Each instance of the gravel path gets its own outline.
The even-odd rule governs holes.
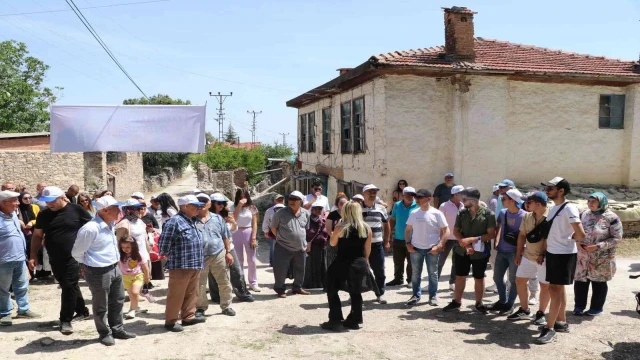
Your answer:
[[[325,294],[315,289],[310,296],[291,296],[285,299],[277,299],[272,290],[273,278],[271,269],[267,266],[267,247],[261,243],[259,255],[259,278],[264,291],[257,294],[255,303],[234,303],[237,317],[222,316],[214,303],[209,309],[207,323],[188,328],[181,334],[167,333],[162,327],[167,281],[156,281],[157,288],[151,291],[159,302],[152,304],[142,303],[150,312],[125,322],[126,328],[138,334],[138,339],[117,342],[116,347],[106,348],[97,342],[97,334],[92,320],[74,324],[75,334],[68,336],[61,335],[54,327],[59,309],[59,289],[52,284],[30,286],[30,295],[33,310],[43,314],[43,318],[36,321],[17,319],[12,327],[0,328],[0,345],[2,359],[88,359],[96,356],[102,359],[138,357],[146,359],[288,359],[293,358],[316,359],[338,358],[361,359],[412,359],[426,357],[433,359],[511,359],[524,356],[528,359],[640,359],[640,317],[635,311],[634,291],[640,290],[640,280],[629,280],[628,273],[640,271],[640,259],[619,259],[618,273],[611,284],[605,315],[594,319],[569,315],[572,333],[559,335],[555,343],[543,346],[534,345],[532,341],[537,335],[536,328],[526,323],[510,323],[502,317],[480,315],[471,311],[472,294],[467,292],[460,313],[443,313],[440,308],[452,298],[446,287],[447,276],[440,283],[441,307],[432,307],[424,303],[409,309],[403,304],[411,295],[410,289],[403,287],[392,288],[387,293],[388,305],[373,304],[373,293],[364,294],[365,304],[364,324],[362,330],[331,333],[320,329],[318,324],[327,319],[328,310]],[[392,274],[392,258],[387,256],[387,277]],[[90,294],[85,284],[81,283],[83,293],[90,300]],[[486,302],[494,302],[497,296],[492,294],[485,297]],[[175,186],[190,190],[190,184],[180,183]],[[570,290],[569,311],[574,303]],[[340,293],[346,307],[347,295]],[[473,288],[471,278],[466,289]]]

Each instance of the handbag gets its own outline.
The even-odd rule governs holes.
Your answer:
[[[546,219],[537,226],[536,229],[537,227],[541,228],[538,230],[539,233],[535,235],[539,238],[536,242],[541,240],[542,239],[547,239],[552,225],[554,220],[558,215],[564,208],[568,203],[569,202],[564,202],[566,203],[563,203],[555,214],[551,219]],[[531,231],[535,231],[535,229]]]
[[[503,233],[503,239],[506,243],[511,245],[513,246],[517,246],[517,241],[519,233],[519,231],[514,232],[510,232],[508,231]],[[506,231],[507,219],[507,212],[509,211],[505,211],[504,219],[504,223],[505,229]]]

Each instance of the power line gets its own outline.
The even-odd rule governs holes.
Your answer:
[[[256,116],[262,113],[262,111],[247,111],[248,114],[252,114],[253,118],[251,131],[252,133],[252,149],[256,141],[255,133],[256,131]]]
[[[286,148],[286,136],[290,134],[288,133],[280,133],[281,136],[282,134],[283,140],[283,144]]]
[[[75,4],[72,0],[65,0],[69,6],[87,29],[101,46],[109,56],[125,75],[133,84],[143,95],[144,97],[148,99],[147,95],[144,92],[133,79],[124,68],[116,58],[111,51],[88,21],[84,16],[80,10]]]
[[[218,102],[219,106],[217,110],[218,110],[218,117],[214,120],[218,122],[219,128],[219,137],[218,139],[221,143],[223,139],[224,125],[224,111],[223,104],[225,100],[233,95],[233,91],[228,94],[221,94],[219,91],[216,95],[209,91],[209,95],[215,97]]]
[[[153,0],[149,1],[135,2],[126,3],[122,3],[107,5],[95,6],[79,8],[82,9],[89,9],[106,8],[124,6],[131,5],[146,4],[150,3],[167,2],[171,0]],[[16,13],[4,14],[0,14],[0,17],[16,16],[21,15],[25,15],[42,14],[46,13],[67,12],[71,10],[65,9],[60,9],[58,10],[52,10],[33,12]]]

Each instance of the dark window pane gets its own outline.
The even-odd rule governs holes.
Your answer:
[[[342,132],[341,130],[342,139],[341,137],[342,148],[342,152],[348,153],[352,151],[352,145],[351,147],[352,139],[351,125],[352,127],[351,119],[351,103],[346,103],[341,105],[341,124]]]
[[[363,152],[365,149],[365,130],[364,107],[364,98],[360,98],[353,101],[353,115],[354,149],[355,152]]]
[[[311,152],[315,152],[315,112],[308,114],[308,151]]]
[[[307,129],[306,131],[307,124],[307,120],[306,122],[307,117],[306,114],[300,116],[300,133],[299,148],[300,152],[306,152],[307,150]]]
[[[610,127],[617,129],[622,129],[624,121],[625,95],[612,95],[611,98],[611,115]]]
[[[600,118],[599,116],[599,127],[602,128],[609,128],[610,126],[610,119],[609,117],[605,117],[601,116]]]
[[[323,120],[322,118],[323,130],[323,153],[331,153],[331,109],[323,109],[322,114]]]

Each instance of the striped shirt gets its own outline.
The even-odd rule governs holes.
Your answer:
[[[382,205],[376,204],[372,207],[366,207],[366,205],[363,205],[363,216],[364,220],[370,227],[372,231],[372,243],[378,243],[383,241],[383,223],[387,223],[389,219],[386,209]]]
[[[204,244],[202,234],[197,228],[194,220],[188,218],[181,212],[176,215],[171,217],[165,222],[159,241],[159,250],[160,254],[168,256],[166,267],[168,269],[189,269],[202,270],[204,257]]]

